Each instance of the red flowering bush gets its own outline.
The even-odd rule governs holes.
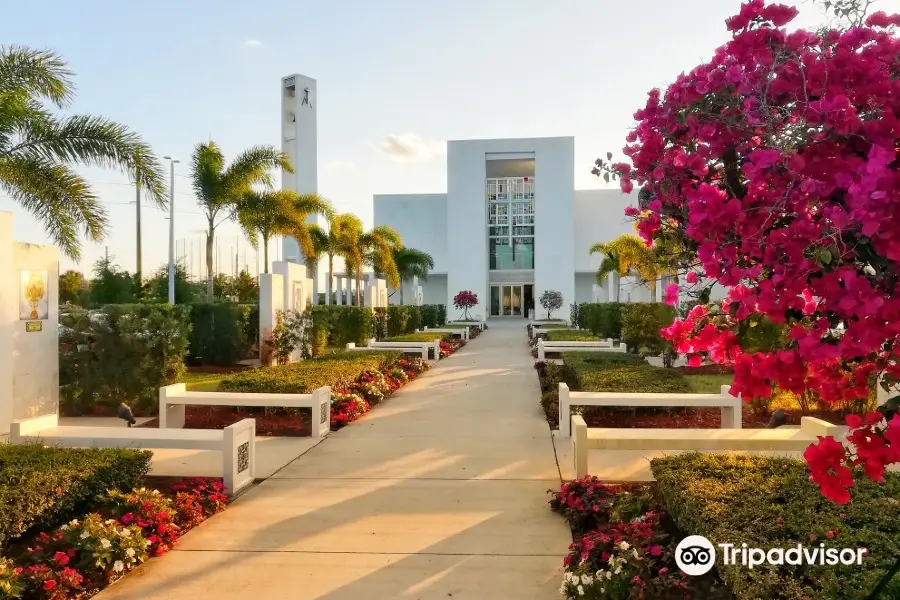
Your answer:
[[[198,525],[210,517],[220,512],[226,508],[228,500],[222,480],[217,478],[205,478],[199,477],[172,484],[171,491],[175,493],[174,506],[179,522],[188,529]]]
[[[369,403],[360,395],[356,393],[344,392],[332,392],[331,423],[331,429],[335,430],[339,429],[347,424],[356,420],[370,409]]]
[[[453,299],[454,307],[458,310],[463,310],[464,314],[463,316],[464,320],[469,320],[470,318],[468,311],[478,304],[477,294],[467,289],[456,294]]]
[[[139,488],[126,493],[112,489],[103,500],[106,512],[125,526],[135,525],[141,528],[142,535],[149,542],[147,553],[152,556],[160,556],[169,551],[181,536],[181,529],[176,522],[177,512],[171,500],[156,489]]]
[[[550,501],[551,510],[563,516],[575,532],[586,531],[598,528],[612,521],[627,521],[649,511],[654,502],[647,486],[639,484],[607,484],[595,476],[587,475],[579,479],[564,483],[558,492],[549,492],[554,495]]]
[[[872,14],[864,25],[846,30],[790,31],[783,28],[798,12],[792,7],[750,0],[726,23],[733,39],[717,50],[712,60],[679,77],[665,92],[651,90],[646,106],[635,114],[638,126],[628,135],[625,151],[632,164],[599,162],[594,173],[617,176],[625,193],[640,185],[640,207],[628,209],[647,244],[664,244],[681,249],[676,266],[694,275],[686,279],[702,297],[709,295],[699,276],[731,288],[722,306],[698,308],[663,332],[695,364],[703,357],[735,364],[733,391],[748,399],[770,396],[773,384],[796,394],[811,390],[827,403],[867,397],[871,377],[883,371],[890,381],[900,377],[897,349],[900,333],[900,220],[900,177],[896,152],[900,139],[900,42],[888,28],[900,24],[900,15]],[[810,452],[815,480],[828,483],[824,490],[833,500],[846,501],[853,474],[842,469],[847,464],[864,465],[867,477],[880,478],[885,464],[896,461],[900,419],[867,432],[883,441],[872,443],[858,435],[856,455],[841,458],[832,442]],[[743,350],[735,331],[764,319],[787,327],[789,343],[767,352]]]

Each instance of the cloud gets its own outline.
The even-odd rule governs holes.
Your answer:
[[[331,171],[350,171],[356,169],[356,164],[351,161],[346,161],[338,159],[333,160],[329,161],[325,164],[325,169]]]
[[[263,44],[260,40],[250,38],[250,39],[245,40],[244,45],[247,48],[255,48],[259,47],[263,45]]]
[[[389,135],[382,141],[373,145],[375,149],[394,161],[400,163],[418,163],[425,162],[436,156],[445,154],[446,150],[445,142],[424,139],[418,135],[410,133]]]

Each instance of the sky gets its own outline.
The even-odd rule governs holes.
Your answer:
[[[319,192],[344,212],[353,212],[372,225],[372,194],[446,192],[445,141],[457,139],[553,136],[575,136],[576,189],[605,187],[590,171],[595,158],[611,151],[619,157],[636,110],[644,105],[648,90],[664,86],[709,57],[728,37],[723,20],[738,11],[740,0],[507,0],[438,2],[434,0],[344,0],[337,2],[302,0],[157,0],[153,2],[123,2],[119,0],[50,0],[12,3],[0,8],[0,44],[19,44],[58,51],[76,74],[77,96],[68,113],[102,115],[135,129],[158,154],[176,157],[175,197],[177,253],[197,275],[203,223],[191,189],[187,170],[193,145],[213,138],[229,158],[255,144],[280,145],[280,79],[296,72],[318,80]],[[123,269],[135,270],[136,254],[134,189],[122,173],[80,168],[107,208],[112,227],[102,244],[85,243],[81,262],[61,258],[61,268],[87,271],[107,251]],[[168,219],[158,208],[142,208],[144,273],[168,261]],[[237,256],[239,265],[256,273],[257,257],[235,224],[225,223],[217,231],[220,256]],[[49,243],[41,227],[21,207],[0,195],[0,210],[13,212],[17,241]],[[810,0],[800,0],[797,26],[814,26],[825,19],[821,9]],[[888,12],[900,12],[900,0],[880,0],[875,6]],[[270,260],[279,257],[275,243],[271,245]],[[223,273],[233,263],[222,258]]]

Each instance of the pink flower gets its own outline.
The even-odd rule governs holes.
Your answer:
[[[699,277],[696,272],[691,271],[686,274],[685,278],[687,283],[690,284],[694,284],[698,282],[699,281]]]
[[[674,283],[668,285],[665,290],[664,301],[666,304],[674,306],[678,302],[679,296],[679,292],[680,288],[678,284]]]

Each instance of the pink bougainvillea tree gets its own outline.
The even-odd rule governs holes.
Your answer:
[[[478,304],[477,294],[469,290],[464,290],[459,292],[454,296],[453,301],[454,307],[458,310],[464,311],[463,317],[466,321],[470,319],[469,310]]]
[[[798,12],[793,7],[750,0],[726,23],[733,36],[709,61],[680,76],[665,92],[651,90],[646,106],[635,114],[637,125],[627,138],[630,163],[598,160],[594,173],[618,179],[624,192],[639,187],[639,206],[629,210],[647,244],[676,239],[685,252],[677,260],[684,292],[696,291],[714,281],[731,288],[723,303],[697,305],[684,320],[677,321],[663,333],[695,365],[701,357],[735,365],[733,392],[748,398],[770,396],[773,386],[796,393],[813,392],[825,403],[845,403],[868,396],[876,377],[886,384],[900,380],[900,177],[897,152],[900,145],[900,42],[894,34],[900,15],[872,14],[862,23],[841,29],[791,30],[785,28]],[[900,417],[877,413],[850,419],[852,452],[833,439],[823,439],[805,452],[812,478],[833,501],[848,502],[856,470],[875,480],[882,480],[887,465],[900,462]],[[751,351],[741,346],[737,332],[742,324],[764,321],[784,327],[786,341],[769,351]],[[673,302],[679,290],[670,289],[665,296]]]

